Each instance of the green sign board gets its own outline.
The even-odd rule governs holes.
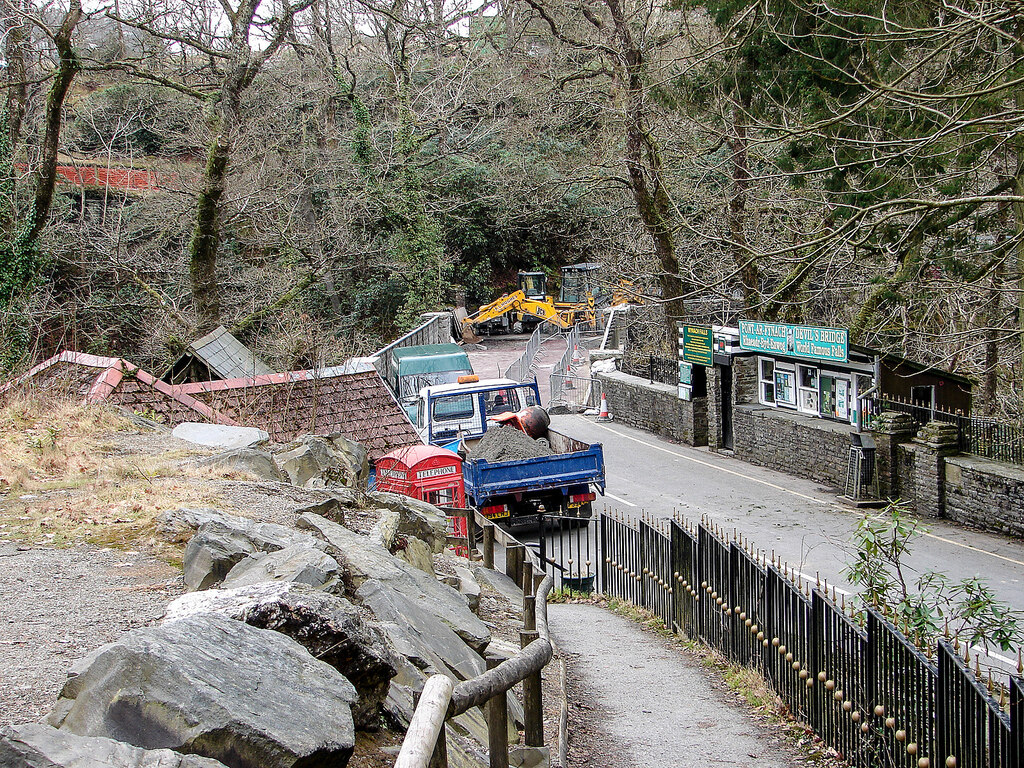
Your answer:
[[[848,362],[848,331],[844,329],[804,326],[741,320],[739,324],[740,348],[744,350],[787,356],[811,359],[844,362]]]
[[[680,353],[682,360],[694,364],[709,367],[713,365],[713,339],[712,328],[708,326],[700,326],[683,324],[681,328]]]

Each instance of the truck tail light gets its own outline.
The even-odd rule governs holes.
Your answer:
[[[581,504],[594,501],[596,498],[596,494],[592,492],[590,493],[578,494],[570,496],[570,502],[574,504]]]
[[[489,518],[496,517],[502,517],[507,515],[507,505],[494,505],[481,508],[481,512],[484,516]]]

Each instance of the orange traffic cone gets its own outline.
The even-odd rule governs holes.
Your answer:
[[[612,421],[612,417],[609,412],[606,395],[602,392],[600,411],[597,417],[597,421],[602,422]]]
[[[574,349],[573,354],[571,359],[572,363],[579,363],[583,362],[583,357],[579,350],[578,344],[574,345]]]

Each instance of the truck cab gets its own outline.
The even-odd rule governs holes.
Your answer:
[[[423,387],[457,382],[459,378],[473,373],[469,357],[461,346],[453,343],[443,344],[420,345],[394,349],[389,359],[388,381],[410,419],[415,421],[418,394]]]
[[[520,382],[509,379],[496,379],[480,380],[475,376],[462,376],[457,383],[424,387],[420,390],[416,405],[416,429],[424,443],[445,447],[461,439],[472,440],[480,438],[488,429],[488,419],[502,413],[517,412],[526,407],[540,404],[540,394],[536,382]]]

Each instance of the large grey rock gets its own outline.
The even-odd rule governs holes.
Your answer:
[[[168,749],[147,750],[107,738],[78,736],[43,724],[31,723],[7,728],[0,728],[0,766],[7,768],[225,768],[220,761],[194,755],[183,755]]]
[[[455,569],[455,574],[458,580],[458,590],[466,599],[468,605],[474,613],[478,613],[481,593],[481,588],[479,583],[469,568],[457,566]]]
[[[350,488],[366,490],[370,472],[368,451],[362,444],[350,439],[342,433],[336,432],[327,436],[333,448],[336,457],[344,472],[344,485]]]
[[[177,438],[201,445],[225,449],[243,448],[269,440],[270,436],[266,431],[255,428],[191,422],[183,422],[172,429],[172,435]]]
[[[523,595],[521,588],[508,576],[501,572],[486,568],[481,565],[474,565],[469,568],[479,584],[483,585],[504,597],[507,600],[517,605],[522,605]]]
[[[273,458],[268,452],[246,447],[229,450],[200,460],[196,464],[204,466],[226,467],[246,472],[262,480],[276,482],[284,482],[288,479],[278,468]]]
[[[290,637],[307,649],[313,656],[329,664],[343,674],[355,687],[360,699],[351,708],[356,727],[367,729],[377,726],[381,706],[401,660],[393,653],[380,627],[364,618],[359,609],[347,600],[322,592],[303,584],[277,582],[234,588],[191,593],[181,596],[169,605],[164,617],[165,622],[205,613],[218,613],[256,627],[278,631]]]
[[[327,543],[327,550],[342,566],[346,588],[350,594],[355,592],[367,581],[374,579],[388,589],[398,593],[414,603],[418,601],[447,625],[474,650],[481,652],[490,640],[490,633],[485,624],[470,611],[465,601],[457,591],[392,555],[384,548],[366,537],[316,515],[303,515],[297,523],[298,527],[314,531]]]
[[[410,497],[391,493],[375,492],[368,494],[368,502],[384,508],[372,533],[385,547],[392,551],[400,539],[411,537],[424,542],[429,546],[432,553],[437,554],[444,550],[447,532],[445,515],[443,511],[432,505]]]
[[[161,511],[155,518],[157,529],[164,537],[176,541],[185,541],[192,537],[199,528],[204,524],[211,521],[217,521],[237,527],[244,527],[249,521],[245,518],[228,514],[220,510],[211,508],[178,508]]]
[[[336,561],[320,549],[304,544],[294,544],[272,553],[248,555],[231,568],[221,585],[223,589],[246,586],[268,581],[277,581],[301,583],[333,592],[343,592],[340,568]]]
[[[356,699],[355,689],[342,674],[281,633],[259,629],[217,614],[203,614],[155,627],[134,630],[116,642],[100,648],[75,664],[48,721],[51,725],[82,736],[105,736],[148,749],[168,748],[218,759],[235,768],[292,768],[346,764],[354,745],[354,729],[350,706]]]
[[[355,596],[365,606],[369,608],[397,652],[408,659],[419,669],[428,674],[447,673],[458,679],[468,679],[482,673],[486,668],[484,660],[465,643],[453,630],[433,612],[430,605],[408,597],[376,580],[371,579],[360,586]]]
[[[275,457],[279,465],[295,486],[314,487],[342,486],[352,488],[365,488],[369,473],[368,454],[364,447],[339,433],[335,433],[327,436],[303,435]]]
[[[207,589],[221,582],[232,568],[248,556],[261,552],[275,552],[295,544],[318,548],[318,542],[314,537],[277,524],[253,521],[243,518],[225,516],[221,518],[213,518],[202,524],[185,549],[183,559],[185,587],[190,590]]]

